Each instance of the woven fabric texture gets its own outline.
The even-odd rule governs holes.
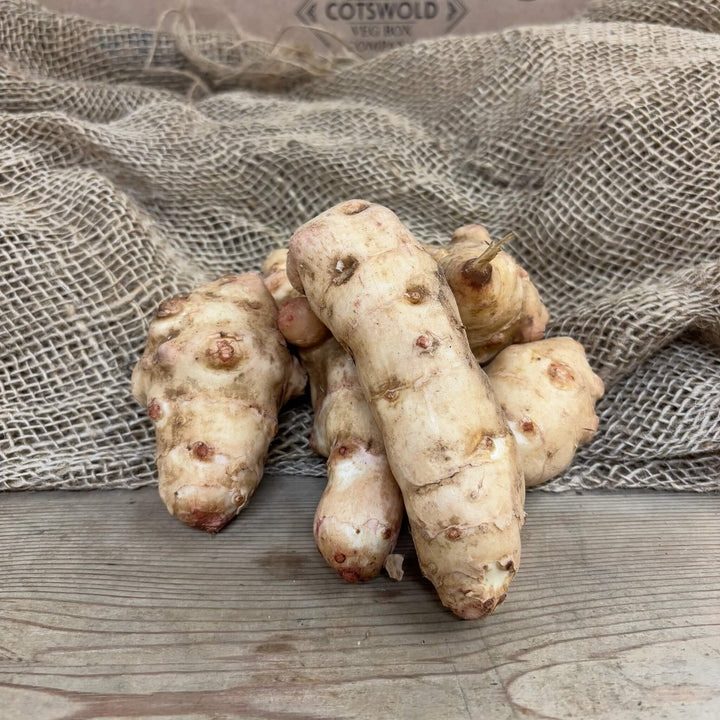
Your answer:
[[[550,335],[568,334],[584,343],[593,366],[606,382],[607,394],[599,404],[600,432],[564,475],[544,488],[644,487],[701,491],[720,490],[720,37],[719,4],[618,0],[592,4],[584,17],[564,25],[515,29],[492,35],[429,40],[313,78],[291,59],[278,69],[277,55],[219,34],[180,39],[176,33],[104,25],[52,13],[26,2],[0,1],[0,490],[135,487],[155,482],[152,424],[129,394],[129,375],[143,348],[148,320],[162,299],[228,272],[258,268],[269,249],[284,244],[296,226],[341,200],[359,196],[390,206],[421,240],[441,244],[460,225],[479,221],[497,235],[515,231],[511,251],[530,272],[551,313]],[[305,400],[285,410],[267,469],[322,476],[325,464],[307,447],[311,413]]]

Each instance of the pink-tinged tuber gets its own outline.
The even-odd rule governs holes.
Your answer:
[[[380,432],[360,388],[354,362],[331,336],[319,345],[301,351],[301,357],[310,379],[312,400],[315,413],[311,445],[319,454],[327,457],[328,482],[317,508],[314,521],[314,532],[318,548],[328,564],[348,582],[367,579],[377,576],[396,543],[404,512],[401,493],[389,467]]]

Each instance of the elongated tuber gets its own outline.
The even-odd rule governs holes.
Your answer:
[[[535,486],[559,474],[569,466],[578,446],[588,442],[597,430],[598,420],[594,410],[595,402],[603,395],[604,389],[601,379],[593,373],[587,362],[582,345],[569,337],[558,337],[531,343],[511,346],[503,350],[485,369],[496,397],[500,403],[516,438],[527,487]]]
[[[291,356],[277,327],[275,302],[258,274],[229,275],[194,290],[186,297],[176,297],[162,303],[150,325],[145,352],[132,373],[132,393],[146,407],[156,429],[159,492],[170,513],[188,525],[210,532],[217,532],[246,505],[261,478],[268,445],[276,433],[278,410],[287,399],[303,391],[305,373]]]
[[[348,582],[375,577],[381,570],[387,556],[393,551],[401,526],[404,509],[398,486],[390,470],[381,435],[361,390],[353,360],[331,336],[319,345],[301,351],[302,360],[310,379],[312,401],[315,414],[311,445],[317,452],[327,458],[328,483],[317,507],[314,523],[314,532],[318,548],[328,564]]]
[[[314,417],[311,445],[315,451],[327,458],[328,482],[315,514],[314,533],[318,549],[330,567],[348,582],[369,579],[378,575],[397,540],[404,512],[400,491],[390,471],[380,433],[360,388],[353,361],[309,308],[307,299],[287,292],[285,268],[286,249],[282,256],[277,251],[274,258],[282,260],[273,267],[264,266],[279,305],[278,326],[288,341],[297,346],[304,366],[308,371]]]
[[[502,241],[493,242],[484,227],[477,225],[466,225],[455,231],[449,244],[441,250],[425,246],[437,261],[455,296],[470,346],[480,363],[485,363],[506,346],[538,340],[542,338],[549,315],[526,271],[507,253],[501,249]]]
[[[381,430],[391,470],[401,487],[422,572],[433,582],[443,603],[464,619],[487,616],[502,601],[519,564],[524,486],[514,439],[467,342],[453,296],[436,263],[389,209],[360,200],[353,200],[338,205],[302,226],[291,238],[287,273],[294,287],[306,295],[315,314],[354,357],[361,387]]]

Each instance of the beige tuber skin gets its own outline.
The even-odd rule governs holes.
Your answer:
[[[360,200],[352,200],[338,205],[302,226],[291,238],[287,267],[292,286],[306,295],[313,311],[354,358],[360,385],[381,430],[391,470],[401,488],[421,569],[436,587],[442,602],[460,617],[471,619],[486,616],[503,600],[520,561],[520,530],[523,520],[524,485],[514,438],[470,349],[452,294],[435,262],[389,209]]]
[[[400,491],[389,467],[380,432],[360,388],[354,363],[334,338],[330,337],[319,345],[301,351],[302,361],[309,375],[315,419],[310,443],[314,450],[327,458],[328,482],[317,508],[314,523],[314,532],[318,548],[328,564],[346,581],[353,582],[376,577],[396,544],[404,513],[404,508]]]
[[[287,248],[278,248],[271,251],[265,260],[262,266],[262,273],[265,285],[273,297],[277,307],[279,308],[287,302],[301,296],[292,286],[287,276],[286,267],[286,260],[288,252]]]
[[[590,441],[597,430],[598,420],[594,410],[595,402],[604,394],[603,382],[588,365],[582,345],[568,337],[557,337],[532,343],[511,346],[503,350],[485,369],[496,397],[499,401],[515,437],[527,487],[533,487],[560,474],[569,466],[578,446]]]
[[[455,231],[450,242],[446,247],[438,249],[425,246],[438,263],[454,294],[470,346],[479,362],[484,364],[505,347],[514,344],[541,340],[549,315],[527,273],[509,254],[500,249],[504,241],[493,242],[484,227],[477,225],[466,225]]]
[[[170,513],[189,526],[216,533],[247,504],[261,477],[269,443],[276,433],[278,410],[289,398],[301,393],[307,377],[297,361],[291,356],[277,327],[275,302],[257,273],[227,276],[198,288],[185,297],[176,297],[162,303],[150,325],[146,348],[132,375],[132,393],[146,409],[156,429],[159,492]]]
[[[404,512],[400,491],[390,471],[379,431],[361,391],[353,361],[309,308],[307,299],[290,290],[284,265],[288,250],[273,251],[263,268],[266,273],[266,284],[273,288],[279,302],[278,327],[289,342],[298,347],[301,359],[309,375],[314,421],[310,444],[317,453],[327,458],[328,482],[315,514],[314,533],[318,549],[327,563],[348,583],[376,577],[396,544]]]

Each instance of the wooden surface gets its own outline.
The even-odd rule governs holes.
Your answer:
[[[383,577],[363,585],[347,586],[325,566],[315,549],[310,526],[321,483],[305,478],[266,478],[249,508],[217,538],[187,529],[167,514],[154,489],[132,492],[0,494],[0,718],[6,720],[121,718],[220,720],[227,718],[360,718],[385,719],[542,718],[622,720],[627,718],[720,719],[720,497],[664,494],[531,494],[528,499],[523,564],[504,606],[492,617],[475,623],[457,620],[440,606],[429,583],[421,579],[404,533],[400,548],[406,555],[406,578],[398,583]]]

